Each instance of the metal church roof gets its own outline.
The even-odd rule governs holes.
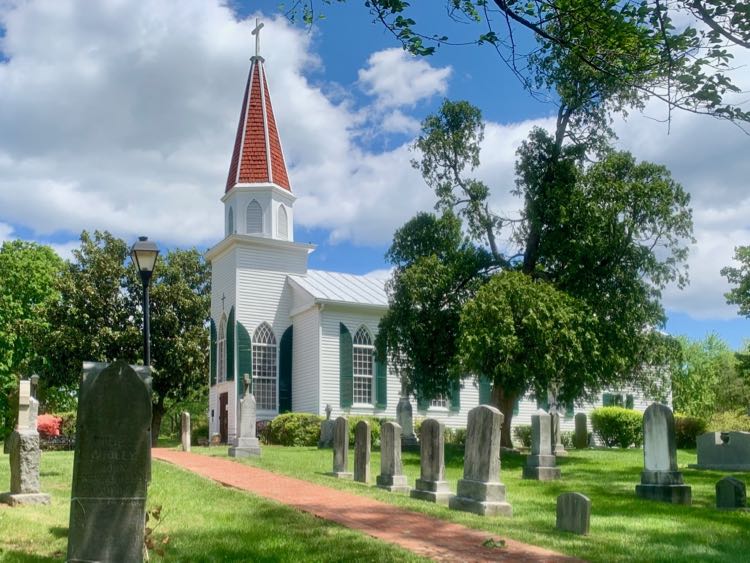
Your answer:
[[[295,275],[287,276],[291,281],[309,294],[318,302],[350,304],[388,308],[388,301],[385,286],[386,279],[381,276],[373,275],[357,275],[317,270],[309,270],[305,276]]]

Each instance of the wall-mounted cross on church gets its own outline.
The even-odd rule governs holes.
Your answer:
[[[255,56],[260,58],[260,31],[264,26],[264,24],[259,22],[259,21],[256,17],[256,26],[252,31],[252,35],[256,36]]]

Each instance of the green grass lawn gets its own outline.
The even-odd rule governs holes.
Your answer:
[[[196,562],[243,561],[423,561],[408,552],[271,501],[267,501],[243,492],[227,488],[164,463],[154,461],[152,481],[149,491],[149,507],[162,506],[162,521],[153,534],[160,540],[168,537],[164,558],[152,554],[152,560]],[[43,491],[52,494],[51,506],[31,506],[11,508],[0,504],[0,561],[33,563],[64,560],[66,548],[73,452],[44,452],[42,458],[41,478]],[[8,455],[0,455],[0,490],[6,490],[9,482]]]
[[[643,463],[641,450],[597,450],[573,451],[559,462],[563,477],[557,482],[524,481],[520,478],[525,456],[514,454],[503,455],[501,479],[507,487],[507,500],[513,505],[513,518],[486,518],[458,512],[361,484],[337,480],[325,474],[332,468],[332,451],[313,448],[291,448],[264,446],[262,457],[241,462],[378,499],[513,539],[545,547],[593,561],[714,561],[750,561],[750,513],[715,510],[715,483],[725,473],[687,469],[687,464],[696,462],[695,452],[678,451],[678,461],[686,483],[692,486],[693,505],[688,507],[643,500],[635,497],[634,488],[639,481]],[[560,493],[573,491],[583,493],[592,500],[591,533],[587,538],[555,530],[556,498]],[[456,480],[462,477],[463,452],[449,446],[446,450],[446,474],[455,492]],[[419,454],[405,452],[403,458],[405,471],[412,485],[419,472]],[[196,453],[225,456],[227,448],[194,448]],[[373,482],[379,471],[379,452],[373,452],[371,470]],[[735,477],[748,481],[750,474],[733,473]],[[350,455],[350,469],[354,461]]]

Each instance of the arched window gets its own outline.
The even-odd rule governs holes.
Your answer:
[[[366,328],[362,326],[356,332],[353,339],[353,403],[369,404],[373,404],[373,394],[374,348],[370,334]]]
[[[277,410],[277,347],[275,337],[270,326],[264,322],[255,331],[252,342],[252,366],[253,388],[257,409],[262,410]]]
[[[217,382],[220,383],[226,381],[226,356],[225,352],[226,342],[226,331],[227,319],[226,314],[223,314],[219,324],[219,329],[216,347],[217,369]]]
[[[227,236],[234,234],[235,231],[234,226],[234,220],[233,209],[234,208],[230,207],[228,212],[227,223]]]
[[[288,240],[288,220],[287,213],[285,209],[284,205],[280,205],[278,209],[277,218],[277,237],[282,240]]]
[[[247,205],[246,220],[246,232],[249,234],[258,234],[263,232],[263,215],[261,207],[257,200],[253,200]]]

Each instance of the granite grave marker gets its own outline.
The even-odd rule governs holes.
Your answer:
[[[407,483],[407,479],[403,472],[401,457],[401,441],[402,431],[401,426],[393,422],[385,422],[381,427],[381,471],[376,480],[377,486],[390,491],[404,493],[409,492],[410,488]]]
[[[556,467],[556,457],[552,454],[551,425],[552,419],[546,411],[539,409],[535,414],[531,416],[532,436],[531,453],[527,456],[526,463],[523,469],[523,478],[543,481],[560,479],[561,473],[560,468]]]
[[[450,499],[453,495],[450,491],[448,483],[445,479],[444,452],[444,425],[437,420],[428,418],[422,423],[420,441],[420,477],[416,481],[415,487],[410,492],[411,497],[441,504],[448,504]]]
[[[591,505],[590,499],[581,493],[573,492],[560,494],[557,499],[556,522],[557,529],[583,535],[588,535],[590,527]]]
[[[370,479],[371,434],[368,421],[359,421],[355,427],[355,447],[354,470],[354,481],[365,483],[369,483]]]
[[[348,451],[349,441],[348,422],[345,417],[338,417],[335,422],[334,428],[333,447],[333,470],[332,475],[341,479],[352,479],[352,473],[348,471]]]

